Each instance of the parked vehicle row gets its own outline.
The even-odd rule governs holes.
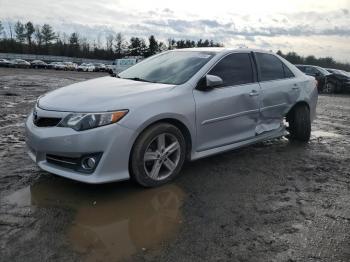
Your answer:
[[[8,60],[6,59],[0,59],[0,67],[24,68],[46,69],[50,69],[70,71],[74,71],[95,72],[108,72],[108,68],[105,64],[101,63],[83,63],[79,65],[73,62],[55,62],[47,63],[41,60],[34,60],[29,62],[25,60],[21,59]]]
[[[323,68],[318,66],[310,65],[296,65],[296,67],[307,75],[313,76],[318,82],[318,91],[321,93],[350,93],[350,73],[342,70],[327,68]]]

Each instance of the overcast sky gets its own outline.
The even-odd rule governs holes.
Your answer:
[[[155,0],[149,1],[131,0],[0,0],[0,21],[29,20],[37,24],[50,23],[57,31],[70,33],[76,31],[90,39],[100,38],[102,42],[110,31],[122,32],[126,37],[135,36],[145,37],[153,34],[159,39],[165,40],[170,37],[177,39],[182,38],[194,39],[207,38],[224,43],[228,47],[246,46],[253,48],[261,48],[276,51],[280,49],[285,52],[290,51],[295,51],[303,55],[332,56],[338,60],[350,62],[350,0],[238,0],[193,1],[185,0]]]

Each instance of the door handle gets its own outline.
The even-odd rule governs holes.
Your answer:
[[[249,94],[249,96],[258,96],[259,94],[260,93],[256,90],[252,90]]]
[[[294,90],[298,90],[299,88],[300,87],[296,84],[294,84],[292,88]]]

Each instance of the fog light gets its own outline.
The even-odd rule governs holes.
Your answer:
[[[93,157],[87,157],[83,159],[81,163],[82,167],[87,170],[90,170],[94,168],[96,164],[96,159]]]

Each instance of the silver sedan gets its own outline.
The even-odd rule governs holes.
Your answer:
[[[44,170],[68,178],[88,183],[102,183],[132,178],[141,185],[151,187],[163,184],[171,180],[179,174],[185,160],[194,160],[262,141],[287,135],[290,139],[306,142],[310,139],[311,123],[315,116],[317,100],[317,83],[313,77],[307,76],[281,57],[269,52],[247,49],[195,48],[163,52],[149,58],[133,66],[114,77],[103,77],[75,84],[58,89],[39,98],[33,111],[26,120],[26,140],[30,157]]]

